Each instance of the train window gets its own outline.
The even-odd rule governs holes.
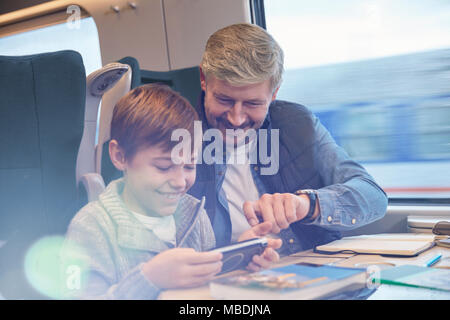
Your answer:
[[[0,55],[24,55],[55,51],[64,50],[74,50],[79,52],[82,56],[86,71],[86,75],[102,67],[99,40],[96,25],[92,17],[84,17],[79,20],[79,24],[73,26],[71,21],[65,21],[62,23],[54,24],[31,30],[12,34],[8,36],[0,37]]]
[[[417,141],[417,151],[422,157],[431,159],[438,158],[450,158],[450,96],[445,99],[436,99],[435,101],[431,101],[419,106],[416,111],[416,115],[417,133],[416,137]]]
[[[308,0],[266,0],[264,4],[266,29],[279,41],[285,53],[285,75],[277,98],[301,103],[309,107],[329,130],[337,142],[355,159],[361,162],[388,194],[391,199],[425,199],[437,202],[450,199],[450,4],[440,1],[400,0],[396,1],[382,0],[348,0],[344,1],[320,0],[312,2]]]

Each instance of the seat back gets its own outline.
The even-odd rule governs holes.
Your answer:
[[[71,219],[79,208],[75,179],[75,167],[78,147],[82,137],[85,96],[85,71],[80,54],[74,51],[61,51],[57,52],[16,57],[0,56],[0,143],[1,149],[0,164],[0,239],[7,242],[0,250],[0,292],[8,299],[33,298],[39,296],[26,282],[24,272],[24,257],[29,246],[40,237],[51,234],[64,234]]]
[[[93,72],[86,79],[86,105],[84,121],[84,130],[78,154],[76,170],[76,176],[77,184],[82,191],[82,184],[87,194],[89,201],[96,200],[104,187],[103,180],[97,188],[89,188],[93,179],[98,180],[102,180],[100,176],[101,168],[101,157],[104,140],[109,140],[112,111],[118,100],[130,90],[132,74],[131,68],[127,64],[115,63],[110,63],[100,69]]]
[[[113,180],[120,178],[123,173],[115,168],[110,159],[109,155],[110,125],[115,104],[108,103],[110,104],[103,109],[102,105],[102,112],[99,121],[103,128],[101,135],[99,134],[98,144],[96,151],[98,173],[100,173],[106,185]],[[129,89],[133,89],[141,85],[141,72],[139,62],[133,57],[127,57],[122,58],[117,62],[129,65],[131,68],[131,81]],[[111,98],[110,101],[114,101],[114,97]],[[111,92],[111,96],[115,95]]]
[[[132,57],[125,57],[118,62],[130,65],[133,73],[131,85],[131,89],[143,84],[154,83],[162,83],[167,85],[187,99],[192,105],[196,104],[201,92],[199,67],[195,67],[169,71],[165,72],[161,72],[145,70],[140,69],[138,61]],[[101,157],[101,174],[106,184],[115,179],[121,177],[122,173],[114,167],[109,157],[108,148],[109,138],[103,140],[103,145]],[[109,122],[111,121],[113,109],[110,109],[110,115],[105,114]]]
[[[144,70],[141,70],[141,82],[142,84],[159,82],[157,83],[163,83],[167,85],[179,93],[184,97],[194,106],[198,103],[198,99],[201,92],[199,67],[191,67],[182,69],[167,71],[169,72],[160,72]]]
[[[107,158],[109,158],[108,145],[110,138],[110,130],[113,111],[116,104],[126,93],[130,91],[132,76],[133,71],[130,67],[126,75],[118,81],[116,85],[103,96],[98,124],[98,139],[95,152],[96,156],[95,172],[101,174],[102,170],[102,160],[104,151],[108,154]]]
[[[126,64],[130,66],[132,70],[131,81],[131,87],[129,88],[133,89],[141,85],[141,72],[139,64],[137,60],[133,57],[128,56],[118,60],[118,63]]]

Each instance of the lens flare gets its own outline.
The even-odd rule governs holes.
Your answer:
[[[63,236],[55,235],[41,238],[30,247],[25,257],[25,274],[30,284],[41,293],[53,299],[61,299],[65,298],[68,291],[75,290],[81,290],[83,283],[82,274],[86,266],[83,262],[83,250],[77,246],[66,241]]]

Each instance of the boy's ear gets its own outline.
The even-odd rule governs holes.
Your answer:
[[[125,171],[126,167],[125,153],[124,152],[116,140],[112,139],[109,143],[109,152],[110,158],[113,164],[117,169],[121,171]]]

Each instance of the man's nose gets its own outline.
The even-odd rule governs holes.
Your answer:
[[[227,118],[228,122],[234,127],[239,127],[243,124],[244,124],[246,120],[246,116],[240,103],[235,103],[235,104],[232,109],[228,111]]]

